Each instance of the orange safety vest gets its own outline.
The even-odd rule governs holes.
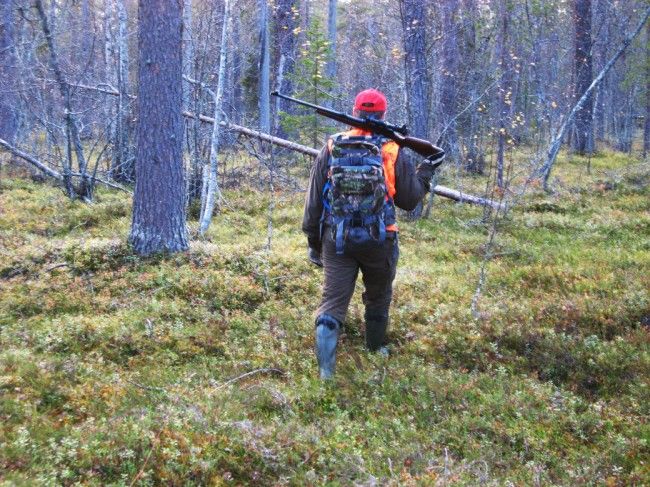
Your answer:
[[[382,145],[382,161],[383,169],[388,196],[393,199],[396,192],[395,181],[395,167],[399,150],[399,145],[395,142],[390,140]],[[345,136],[367,136],[372,135],[372,132],[357,128],[353,128],[343,133]],[[386,231],[398,231],[398,228],[396,224],[386,225]],[[328,147],[330,154],[333,146],[333,139],[328,139]]]

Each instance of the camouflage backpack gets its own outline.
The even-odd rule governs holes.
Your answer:
[[[330,225],[333,239],[336,245],[336,253],[340,255],[346,250],[360,250],[382,245],[386,236],[386,227],[395,223],[395,207],[387,191],[382,158],[382,147],[386,140],[382,137],[374,135],[366,136],[350,136],[343,134],[338,134],[332,137],[331,153],[328,165],[328,180],[323,189],[323,217],[321,221]]]

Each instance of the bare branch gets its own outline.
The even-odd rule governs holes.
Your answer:
[[[10,144],[6,141],[0,138],[0,146],[4,147],[8,151],[15,156],[24,160],[32,165],[41,171],[42,173],[55,179],[58,181],[63,181],[63,176],[58,172],[50,168],[28,153],[24,152]]]
[[[220,389],[232,384],[238,381],[254,375],[261,374],[272,374],[282,376],[286,375],[283,370],[275,368],[259,368],[261,369],[256,369],[243,374],[233,378],[216,387],[216,389]]]

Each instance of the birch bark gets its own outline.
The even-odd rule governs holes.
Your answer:
[[[224,5],[224,15],[221,38],[219,65],[217,89],[216,93],[206,87],[205,88],[213,99],[215,108],[214,113],[214,120],[210,148],[209,167],[204,166],[204,173],[208,172],[209,176],[203,180],[207,181],[207,189],[205,193],[205,201],[201,203],[203,210],[200,219],[200,223],[199,234],[204,235],[209,228],[216,203],[220,198],[220,192],[218,186],[217,176],[218,162],[218,153],[220,142],[220,126],[222,119],[223,92],[226,79],[226,62],[230,16],[230,0],[225,0]]]
[[[265,133],[270,133],[271,129],[270,114],[270,68],[269,27],[268,0],[259,0],[259,19],[260,61],[259,66],[260,74],[259,89],[258,93],[259,99],[259,112],[260,130]]]

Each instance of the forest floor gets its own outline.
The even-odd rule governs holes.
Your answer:
[[[491,226],[482,222],[483,209],[436,198],[430,219],[401,223],[401,256],[397,274],[390,335],[394,353],[388,359],[364,352],[362,307],[357,289],[340,347],[336,380],[320,383],[313,351],[313,314],[320,297],[321,270],[309,265],[301,230],[302,194],[286,192],[274,195],[272,247],[266,250],[269,195],[250,191],[226,191],[227,205],[216,217],[206,240],[194,240],[188,253],[143,259],[133,255],[126,243],[130,220],[130,196],[100,189],[94,205],[68,201],[58,189],[21,178],[0,179],[0,485],[244,485],[549,485],[648,485],[650,473],[650,170],[625,156],[608,154],[592,159],[592,175],[586,174],[584,158],[562,159],[555,171],[562,179],[550,195],[534,187],[499,226],[476,315],[470,311]],[[466,183],[485,186],[480,177]]]

